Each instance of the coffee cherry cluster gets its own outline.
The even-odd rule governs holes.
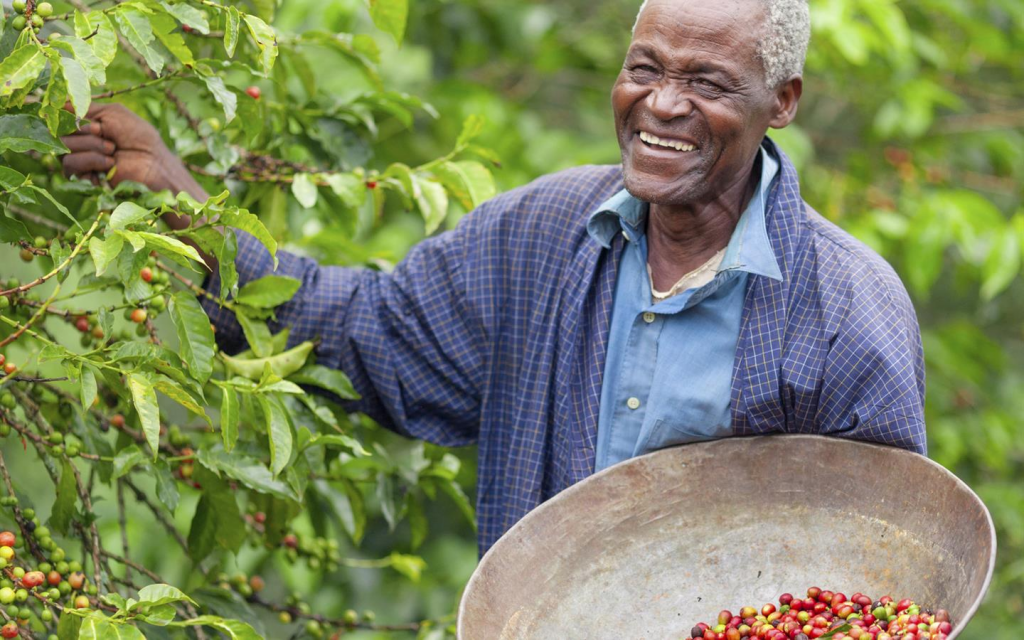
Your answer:
[[[690,631],[690,638],[709,640],[738,640],[742,638],[762,638],[766,640],[808,640],[822,638],[842,640],[944,640],[953,630],[948,611],[941,609],[934,611],[924,610],[908,598],[897,601],[887,595],[875,600],[869,596],[858,592],[849,597],[842,593],[813,587],[807,590],[807,597],[802,599],[787,593],[780,596],[778,606],[772,603],[765,604],[759,611],[752,607],[744,607],[735,615],[727,610],[720,611],[716,625],[699,623]]]
[[[13,638],[25,633],[30,626],[39,625],[52,628],[56,617],[51,605],[62,601],[63,608],[87,609],[93,605],[91,597],[97,594],[96,585],[89,584],[79,562],[66,560],[65,551],[56,544],[47,528],[40,525],[33,509],[27,508],[20,511],[33,545],[45,554],[46,560],[34,567],[18,565],[17,549],[26,545],[13,531],[0,531],[0,607],[9,621],[0,628],[0,637]],[[15,506],[18,500],[12,496],[5,496],[0,502],[4,506]],[[57,635],[47,635],[47,640],[55,640]]]
[[[53,15],[53,8],[51,3],[47,2],[30,2],[27,0],[13,0],[12,7],[17,14],[12,21],[11,25],[13,29],[20,31],[26,28],[32,28],[37,34],[44,23],[44,19]]]

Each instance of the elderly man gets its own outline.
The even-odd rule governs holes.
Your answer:
[[[291,343],[319,337],[318,361],[345,371],[364,398],[349,405],[401,433],[445,445],[479,444],[478,516],[481,553],[533,507],[586,476],[621,460],[670,445],[738,434],[819,433],[882,442],[924,452],[922,348],[914,311],[898,278],[881,258],[812,211],[801,199],[795,168],[764,133],[792,122],[802,90],[802,67],[810,32],[805,0],[648,0],[641,9],[626,59],[611,96],[623,165],[582,167],[546,177],[493,199],[465,218],[456,229],[420,243],[392,273],[319,266],[312,260],[282,253],[278,272],[303,281],[295,299],[276,310],[281,325],[292,326]],[[116,175],[204,198],[205,194],[150,126],[119,107],[99,107],[86,131],[68,139],[67,172],[86,173],[120,167]],[[272,272],[272,260],[257,242],[240,235],[237,266],[243,283]],[[228,311],[207,304],[223,349],[241,348],[241,332]],[[220,287],[215,269],[207,286]]]

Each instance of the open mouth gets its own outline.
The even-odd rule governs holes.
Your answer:
[[[697,149],[696,145],[680,140],[668,138],[661,138],[645,131],[639,131],[639,139],[647,146],[651,148],[661,148],[674,150],[678,152],[691,152]]]

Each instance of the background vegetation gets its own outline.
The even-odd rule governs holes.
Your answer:
[[[236,99],[239,116],[230,122],[206,82],[170,81],[115,96],[159,125],[166,138],[204,177],[209,193],[231,189],[230,205],[252,210],[286,249],[313,255],[325,263],[388,267],[425,235],[424,219],[449,227],[477,200],[491,193],[485,165],[502,191],[566,166],[617,161],[608,95],[625,51],[638,3],[631,0],[538,2],[490,0],[418,0],[408,6],[408,20],[376,18],[391,34],[375,29],[363,1],[252,0],[236,7],[264,18],[277,29],[280,52],[273,70],[261,78],[260,51],[250,40],[239,45],[240,62],[211,68]],[[1021,272],[1024,241],[1024,6],[1017,0],[812,0],[814,34],[797,125],[773,134],[799,167],[806,201],[874,247],[895,266],[913,295],[926,339],[930,454],[980,493],[997,523],[1000,547],[997,571],[986,602],[964,638],[1016,637],[1013,624],[1024,612],[1024,284]],[[338,620],[348,608],[377,610],[377,624],[446,617],[475,563],[474,533],[456,498],[429,499],[431,475],[455,476],[467,494],[473,491],[474,451],[445,452],[399,440],[354,416],[354,432],[368,450],[359,500],[322,486],[327,522],[301,515],[288,525],[306,540],[321,536],[339,541],[341,558],[400,569],[312,566],[266,548],[261,534],[248,539],[237,558],[219,550],[198,570],[166,552],[155,519],[144,507],[129,506],[128,539],[134,558],[194,596],[208,573],[258,572],[267,577],[266,601],[283,604],[293,590],[316,611]],[[387,200],[359,189],[320,186],[313,166],[352,176],[358,167],[385,172],[397,162],[415,168],[448,154],[471,116],[483,116],[479,134],[457,159],[478,162],[461,183],[426,170],[412,174],[445,187],[446,206],[409,200],[413,183],[392,168]],[[220,597],[221,615],[257,621],[268,637],[284,637],[300,624],[283,627],[267,611],[253,616],[234,588],[218,590],[215,581],[203,605]],[[61,184],[45,154],[4,152],[3,161],[56,193]],[[22,221],[32,235],[52,236],[52,226],[19,214],[27,208],[51,222],[68,222],[52,205],[3,199],[10,220]],[[93,94],[136,86],[148,79],[143,68],[122,52]],[[116,482],[94,505],[105,540],[118,541]],[[163,406],[199,448],[219,441],[194,414]],[[14,437],[2,446],[15,479],[38,474],[38,464]],[[191,33],[184,38],[198,59],[225,60],[222,41]],[[4,275],[29,280],[50,268],[15,262],[19,248],[4,247]],[[22,481],[17,489],[44,516],[53,500],[53,487]],[[183,485],[175,521],[186,534],[202,492]],[[367,517],[358,548],[355,524],[343,504],[365,503]],[[27,363],[41,345],[21,342],[4,351],[11,360]],[[194,121],[190,123],[164,98],[165,87],[181,98]],[[112,408],[136,420],[130,397],[114,395]],[[207,7],[211,31],[223,30],[228,19],[217,8]],[[123,303],[119,291],[89,300],[88,308]],[[253,156],[283,158],[287,164],[253,169]],[[154,328],[174,339],[174,323],[161,315]],[[240,509],[263,504],[259,491],[248,491]],[[11,29],[5,31],[0,58],[13,48]],[[248,100],[243,88],[260,86],[261,101]],[[85,223],[97,208],[70,209]],[[422,635],[443,633],[444,622],[422,628]],[[353,456],[351,447],[338,445],[331,455]],[[408,26],[401,47],[394,42],[401,23]],[[367,629],[364,637],[387,636]]]

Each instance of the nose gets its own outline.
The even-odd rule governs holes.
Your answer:
[[[673,83],[663,83],[652,89],[646,99],[648,110],[655,116],[664,121],[669,121],[675,118],[688,116],[693,110],[693,104],[684,90]]]

